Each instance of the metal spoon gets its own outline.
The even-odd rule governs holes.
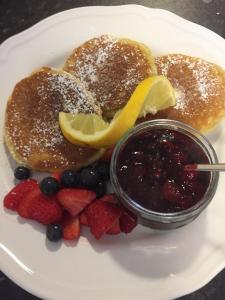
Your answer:
[[[189,171],[225,171],[225,163],[219,163],[217,164],[189,164],[184,167],[184,170]]]

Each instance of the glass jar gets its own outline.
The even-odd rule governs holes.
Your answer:
[[[199,199],[196,204],[184,210],[173,212],[160,212],[154,211],[142,206],[124,191],[118,179],[117,172],[117,167],[118,155],[128,141],[135,136],[142,133],[157,129],[167,129],[179,132],[189,137],[202,149],[210,164],[218,163],[217,156],[212,146],[205,136],[204,136],[199,132],[186,124],[176,121],[165,119],[159,119],[157,120],[148,121],[138,125],[127,132],[117,144],[114,150],[111,161],[110,172],[110,177],[113,191],[124,206],[136,215],[137,215],[139,222],[144,225],[156,229],[171,229],[180,227],[189,223],[192,221],[205,209],[212,199],[216,191],[219,177],[219,172],[210,172],[210,178],[208,186],[202,198]]]

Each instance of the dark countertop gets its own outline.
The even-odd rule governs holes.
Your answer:
[[[147,0],[125,1],[113,0],[109,1],[103,0],[98,0],[94,1],[90,0],[8,0],[0,0],[0,43],[4,41],[7,38],[29,27],[44,18],[60,11],[76,7],[98,5],[112,5],[131,4],[131,3],[144,5],[150,7],[167,9],[189,20],[202,25],[212,30],[225,38],[225,0]],[[225,270],[224,270],[219,274],[209,283],[198,291],[178,299],[181,300],[225,300]],[[36,298],[20,288],[6,277],[3,273],[0,272],[0,300],[37,300],[40,298]]]

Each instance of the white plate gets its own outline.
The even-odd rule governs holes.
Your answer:
[[[225,178],[222,174],[219,186],[216,196],[205,212],[191,224],[183,228],[168,232],[160,232],[138,227],[131,235],[107,236],[97,243],[86,231],[77,244],[50,244],[45,241],[44,227],[37,224],[25,222],[14,214],[7,213],[0,205],[0,268],[15,282],[32,293],[46,299],[70,300],[99,299],[124,299],[135,300],[142,299],[166,299],[174,298],[193,291],[205,284],[225,266],[225,207],[223,182]],[[150,9],[139,6],[131,5],[115,7],[96,7],[78,8],[63,12],[46,19],[24,32],[9,39],[0,46],[0,71],[1,127],[3,126],[4,112],[7,98],[16,82],[34,70],[44,65],[60,67],[64,60],[73,48],[88,39],[103,33],[135,39],[150,46],[154,55],[158,55],[176,52],[198,56],[217,63],[225,68],[225,41],[214,33],[164,10]],[[1,137],[0,154],[0,193],[2,198],[13,184],[12,165],[8,158]],[[225,161],[225,153],[224,149],[225,131],[221,125],[210,137],[221,161]]]

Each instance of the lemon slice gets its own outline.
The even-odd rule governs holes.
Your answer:
[[[175,96],[175,92],[170,82],[166,77],[162,76],[154,76],[142,81],[138,86],[134,92],[136,98],[137,97],[144,97],[144,101],[142,109],[140,110],[139,117],[145,117],[148,113],[155,114],[159,111],[167,108],[176,104]]]
[[[117,112],[111,122],[109,123],[103,120],[102,117],[95,114],[77,114],[77,115],[61,112],[59,114],[59,122],[63,135],[72,143],[83,145],[87,145],[96,148],[106,148],[115,144],[122,136],[126,131],[133,127],[138,117],[144,116],[148,113],[155,113],[160,110],[166,108],[175,104],[175,98],[173,89],[167,78],[163,76],[153,76],[144,80],[139,84],[123,109]]]

